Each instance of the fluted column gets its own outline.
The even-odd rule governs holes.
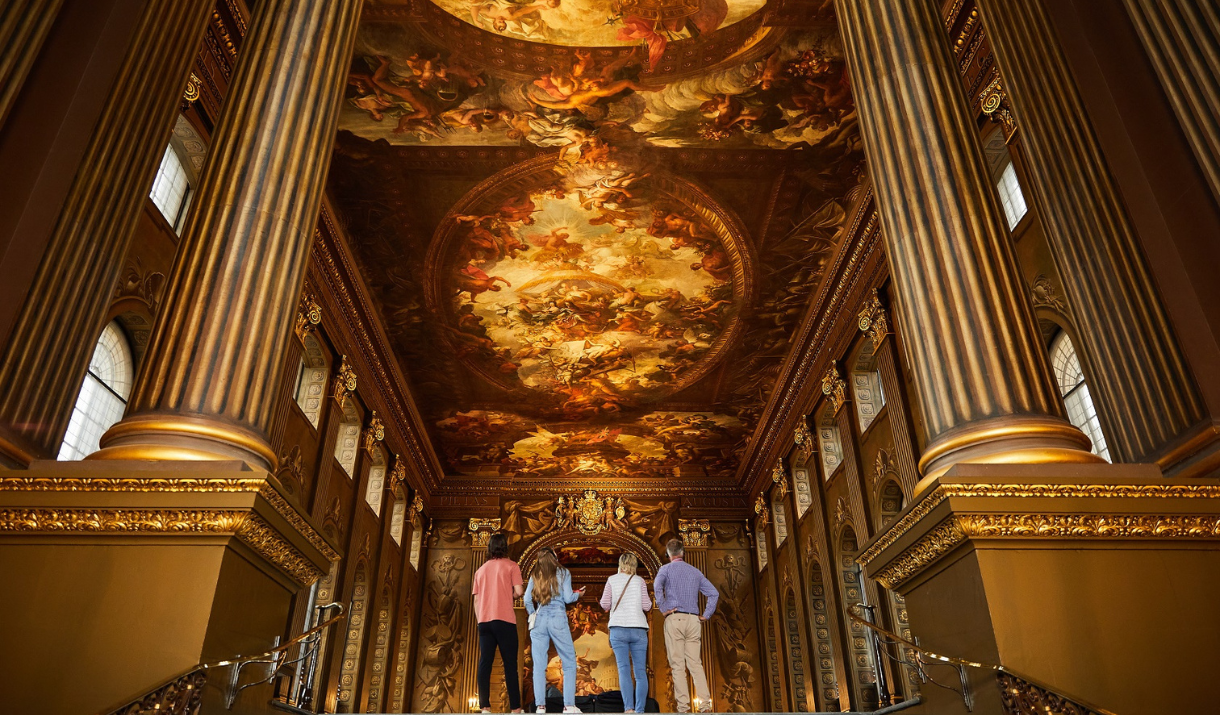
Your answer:
[[[958,462],[1007,462],[1094,461],[1087,438],[1065,420],[1063,403],[1050,378],[1050,369],[1016,263],[1013,246],[960,88],[956,66],[931,1],[836,0],[863,136],[878,199],[878,207],[899,305],[900,320],[930,441],[920,464],[925,483]]]
[[[212,10],[212,0],[149,0],[133,33],[130,45],[63,207],[25,301],[0,358],[0,456],[17,463],[55,456],[120,274],[131,237],[171,131],[189,71]],[[30,13],[47,12],[46,3],[17,2]],[[0,84],[0,101],[4,101],[8,88]],[[28,46],[33,30],[27,28],[24,35]],[[37,17],[18,18],[31,23]]]
[[[14,99],[20,90],[41,46],[57,15],[63,0],[9,0],[0,7],[0,127],[4,124]]]
[[[247,36],[178,255],[164,305],[158,318],[126,418],[107,433],[97,458],[189,459],[238,458],[272,470],[277,459],[265,438],[275,405],[284,349],[301,289],[328,167],[345,78],[359,19],[361,0],[264,0]]]
[[[1154,454],[1203,418],[1202,403],[1155,286],[1117,186],[1107,166],[1082,101],[1041,0],[980,0],[979,5],[1020,130],[1029,177],[1065,288],[1077,317],[1078,337],[1094,366],[1089,385],[1097,400],[1109,407],[1107,440],[1116,461],[1136,461]]]
[[[1216,198],[1220,203],[1220,12],[1215,5],[1195,0],[1123,0],[1135,27]]]

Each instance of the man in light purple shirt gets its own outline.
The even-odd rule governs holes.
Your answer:
[[[659,569],[654,581],[654,587],[657,606],[665,616],[664,633],[667,655],[673,680],[678,713],[690,712],[690,697],[687,676],[688,669],[694,684],[699,712],[712,712],[712,701],[707,679],[701,660],[702,622],[708,620],[714,613],[719,596],[718,591],[700,570],[684,561],[684,547],[682,541],[674,539],[666,544],[670,562]],[[706,597],[706,604],[701,614],[698,604],[700,594]]]

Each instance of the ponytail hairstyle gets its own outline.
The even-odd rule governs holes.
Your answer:
[[[539,552],[534,572],[534,587],[532,593],[535,603],[539,606],[544,606],[550,602],[559,589],[559,566],[557,556],[554,550],[550,548],[544,548]]]

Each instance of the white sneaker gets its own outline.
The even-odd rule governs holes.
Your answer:
[[[577,707],[573,706],[565,706],[562,713],[581,713],[584,712]]]
[[[541,715],[546,713],[547,711],[544,705],[540,707],[537,707],[536,712],[537,714]]]

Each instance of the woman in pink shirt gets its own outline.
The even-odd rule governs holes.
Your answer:
[[[485,713],[490,713],[490,681],[495,651],[498,646],[505,672],[505,683],[512,713],[522,713],[517,663],[518,639],[513,599],[522,596],[524,589],[522,576],[517,563],[508,558],[508,544],[504,533],[495,533],[488,539],[487,560],[476,572],[473,579],[472,590],[478,625],[480,657],[477,672],[477,684],[481,709]]]

